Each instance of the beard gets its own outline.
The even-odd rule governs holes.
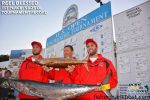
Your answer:
[[[69,55],[64,55],[64,58],[73,58]]]
[[[37,52],[32,52],[34,56],[35,55],[39,55],[41,53]]]
[[[88,51],[88,54],[91,56],[95,55],[97,52],[96,48],[95,50],[92,50]]]

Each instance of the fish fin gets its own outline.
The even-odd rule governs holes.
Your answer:
[[[90,72],[88,68],[87,64],[84,64],[85,68],[86,68],[87,72]]]
[[[55,83],[59,84],[62,84],[62,80],[60,80]]]
[[[87,71],[88,73],[89,71],[87,64],[84,64]],[[85,61],[87,61],[89,57],[89,55],[87,55],[84,60]]]
[[[84,60],[86,60],[87,61],[89,57],[89,55],[87,55]]]
[[[53,54],[49,57],[51,58],[55,58],[58,57],[54,54]]]
[[[116,98],[111,94],[110,90],[104,90],[106,91],[102,91],[112,100],[116,100]]]

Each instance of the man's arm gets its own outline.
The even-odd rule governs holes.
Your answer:
[[[111,89],[116,87],[118,83],[117,72],[112,62],[108,63],[110,64],[107,70],[107,74],[111,72],[111,76],[109,80],[110,87]]]

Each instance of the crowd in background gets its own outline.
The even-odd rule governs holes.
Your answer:
[[[10,98],[14,99],[15,98],[14,94],[15,96],[14,91],[14,90],[10,88],[5,88],[1,87],[1,84],[5,82],[3,81],[6,81],[8,77],[9,78],[12,74],[12,72],[6,68],[0,68],[0,100],[8,100],[8,97],[10,100]]]

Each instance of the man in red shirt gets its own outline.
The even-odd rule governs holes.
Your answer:
[[[46,73],[43,69],[43,67],[33,62],[34,59],[42,59],[42,56],[40,54],[42,50],[42,46],[40,42],[34,41],[31,43],[32,47],[32,51],[33,55],[29,57],[24,61],[23,62],[20,67],[19,72],[19,79],[22,80],[31,80],[35,81],[48,83],[49,81],[46,75]],[[23,99],[33,99],[31,100],[36,99],[40,98],[36,96],[31,96],[23,94],[24,93],[19,93],[18,98]]]
[[[70,78],[68,78],[70,75],[69,71],[71,70],[67,70],[71,67],[76,67],[74,66],[68,66],[68,68],[53,68],[53,69],[49,71],[49,69],[46,69],[48,73],[48,78],[52,80],[54,80],[54,82],[58,82],[61,81],[63,83],[71,83]],[[73,57],[73,51],[74,51],[72,46],[70,45],[66,45],[64,48],[64,58],[71,58],[75,59],[75,57]]]
[[[117,79],[117,73],[114,66],[113,65],[111,61],[105,58],[100,54],[97,53],[98,47],[97,43],[92,39],[87,39],[85,42],[87,49],[88,54],[87,61],[88,61],[87,65],[84,65],[84,64],[78,67],[77,66],[75,70],[74,67],[69,69],[70,70],[72,71],[70,78],[74,84],[90,84],[94,85],[101,84],[107,84],[107,89],[112,90],[110,89],[115,88],[118,82]],[[90,92],[80,96],[75,99],[79,100],[107,100],[111,99],[102,91],[100,90],[96,90],[91,92]],[[87,72],[87,68],[88,66],[88,70]],[[74,71],[71,70],[73,70],[74,68]],[[107,82],[105,81],[107,80]],[[107,79],[106,78],[107,76]]]

